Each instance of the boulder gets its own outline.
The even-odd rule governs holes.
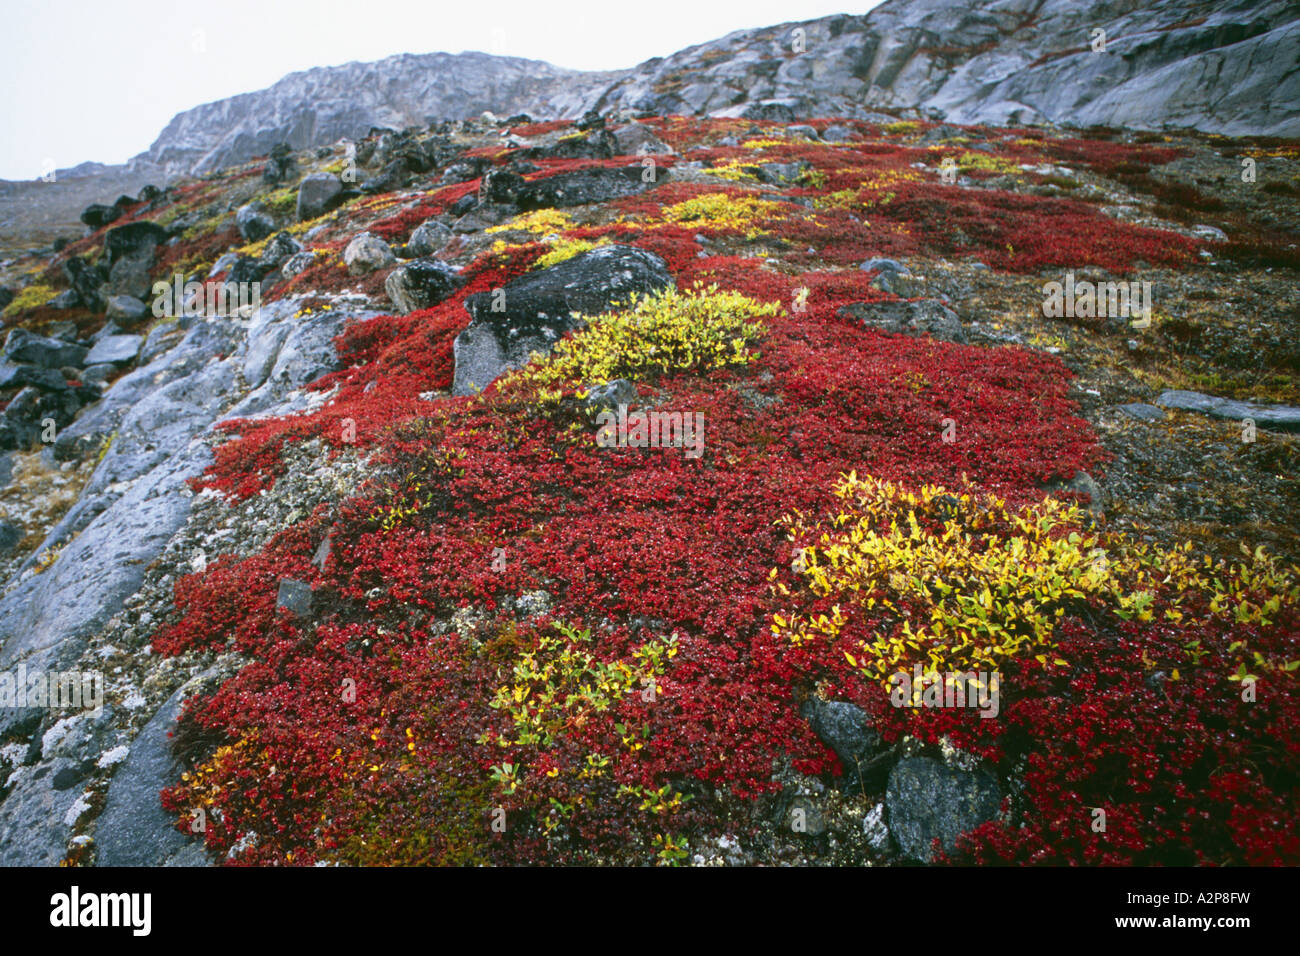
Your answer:
[[[1167,413],[1157,406],[1146,403],[1128,403],[1117,406],[1117,410],[1132,418],[1143,421],[1158,421],[1167,418]]]
[[[292,237],[289,233],[282,231],[275,236],[264,248],[258,262],[268,271],[279,267],[291,257],[304,249],[302,244]]]
[[[87,353],[86,348],[56,339],[38,335],[23,328],[13,328],[4,342],[3,353],[5,357],[15,362],[31,364],[48,369],[58,369],[68,365],[81,366]]]
[[[803,162],[793,162],[789,163],[766,163],[757,167],[757,177],[762,182],[773,185],[788,185],[797,182],[806,170],[810,168],[810,164]]]
[[[860,774],[871,780],[874,776],[868,772],[867,765],[882,750],[883,743],[880,734],[869,725],[866,713],[854,704],[841,701],[827,701],[812,697],[801,706],[801,712],[821,741],[837,755],[849,779],[857,781]]]
[[[522,275],[501,289],[468,296],[464,303],[474,320],[455,340],[454,395],[468,395],[487,386],[504,372],[524,365],[533,351],[547,353],[564,334],[586,325],[578,315],[597,315],[628,301],[632,294],[648,294],[674,285],[665,261],[649,251],[622,245],[612,245],[594,249],[547,269]]]
[[[506,169],[493,169],[484,174],[481,181],[478,194],[481,201],[490,203],[511,204],[515,202],[519,190],[527,184],[524,178],[518,174]]]
[[[310,584],[295,579],[286,578],[280,579],[277,597],[277,608],[282,608],[287,610],[296,617],[304,617],[311,613],[313,602],[313,591]]]
[[[22,389],[14,396],[0,415],[0,450],[12,450],[30,448],[42,439],[49,419],[53,421],[57,430],[71,423],[81,405],[79,390],[70,388],[63,391],[44,391],[30,386]]]
[[[665,169],[657,170],[653,181],[648,182],[643,179],[643,166],[638,164],[616,169],[591,169],[559,174],[527,183],[517,191],[516,205],[522,210],[564,207],[603,202],[639,193],[662,182],[669,172]]]
[[[452,237],[452,232],[449,227],[435,219],[429,219],[416,228],[412,233],[405,248],[409,258],[418,258],[432,255],[441,249]]]
[[[617,379],[604,383],[595,385],[587,389],[584,404],[589,411],[596,413],[603,411],[616,411],[620,405],[630,405],[638,399],[638,392],[634,384],[625,379]]]
[[[62,370],[28,365],[19,365],[6,362],[0,365],[0,389],[20,388],[31,386],[43,391],[64,392],[69,389],[68,380]]]
[[[439,181],[440,185],[456,184],[468,182],[481,176],[492,167],[491,161],[483,157],[469,157],[445,167]]]
[[[83,384],[99,386],[103,385],[117,372],[117,368],[111,364],[88,365],[81,373],[81,380]]]
[[[112,265],[124,258],[137,259],[151,263],[157,246],[167,241],[168,235],[167,231],[155,223],[143,220],[110,229],[106,235],[105,246],[105,256],[111,269]]]
[[[61,270],[71,286],[69,291],[73,300],[73,307],[79,306],[96,311],[103,307],[103,298],[102,289],[108,274],[97,266],[93,266],[82,258],[74,256],[61,263]]]
[[[129,295],[115,295],[108,299],[106,317],[110,320],[125,328],[135,324],[147,317],[151,311],[149,305],[139,299]]]
[[[830,125],[822,132],[821,137],[824,141],[833,143],[850,141],[856,138],[857,134],[848,127],[840,125]]]
[[[409,262],[393,270],[385,279],[385,289],[396,310],[403,315],[433,306],[447,298],[463,285],[464,281],[453,267],[437,260],[424,258]]]
[[[632,123],[615,130],[613,135],[617,155],[626,155],[673,154],[673,149],[661,140],[646,126],[639,123]]]
[[[391,265],[396,262],[396,257],[387,243],[370,233],[362,233],[352,239],[344,250],[343,260],[350,275],[362,275]]]
[[[1249,418],[1260,428],[1288,432],[1300,432],[1300,407],[1280,405],[1265,405],[1222,398],[1185,390],[1166,390],[1157,399],[1157,404],[1166,408],[1194,412],[1216,418],[1242,422]]]
[[[87,207],[80,215],[80,221],[87,225],[93,230],[97,230],[119,218],[121,214],[121,209],[115,205],[112,206],[96,203]]]
[[[936,300],[922,300],[915,302],[870,302],[852,303],[841,308],[838,313],[842,317],[854,319],[869,327],[885,332],[913,336],[928,335],[938,340],[965,344],[967,339],[958,316],[944,304]]]
[[[859,267],[862,271],[884,273],[892,273],[904,275],[911,275],[906,266],[893,259],[877,257],[866,260]]]
[[[23,537],[23,530],[20,526],[6,519],[0,519],[0,556],[5,556],[14,549]]]
[[[158,799],[159,790],[172,784],[184,769],[171,747],[184,699],[194,691],[197,681],[183,686],[172,695],[131,742],[128,756],[115,773],[109,786],[103,810],[96,822],[95,837],[98,865],[111,867],[173,865],[179,864],[202,865],[208,863],[198,838],[188,836],[177,829],[175,817],[164,809]]]
[[[144,259],[126,258],[115,263],[110,270],[108,283],[103,291],[106,296],[125,295],[140,299],[146,297],[152,287],[149,272],[148,264]]]
[[[336,175],[326,172],[318,172],[305,177],[299,187],[295,213],[298,221],[308,221],[319,217],[334,208],[343,190],[342,183]]]
[[[493,226],[504,224],[518,214],[518,207],[511,205],[482,202],[478,202],[454,222],[451,228],[453,233],[463,234],[482,231]]]
[[[241,237],[248,242],[257,242],[269,236],[275,229],[274,219],[263,208],[260,203],[252,203],[240,207],[236,213],[236,227]]]
[[[290,148],[286,143],[280,143],[273,147],[270,152],[262,174],[262,181],[271,184],[288,182],[298,174],[298,166]]]
[[[315,260],[317,254],[313,251],[304,251],[295,254],[285,261],[281,268],[281,274],[286,278],[291,278],[300,274],[310,267]]]
[[[889,828],[903,855],[918,862],[927,863],[933,859],[932,842],[937,839],[944,851],[951,852],[960,836],[996,816],[1000,809],[1001,796],[996,780],[988,772],[980,770],[968,771],[949,766],[938,760],[924,756],[902,759],[890,773],[886,793]]]
[[[570,136],[564,137],[549,145],[528,148],[521,152],[521,158],[530,160],[539,159],[609,159],[617,154],[616,141],[610,132],[602,128],[593,132],[587,136]]]
[[[86,356],[85,361],[87,365],[106,364],[118,365],[129,363],[136,358],[144,341],[142,335],[115,335],[104,338],[97,342]]]

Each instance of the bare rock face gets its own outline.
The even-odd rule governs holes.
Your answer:
[[[444,53],[396,55],[376,62],[313,69],[288,75],[267,89],[200,106],[176,115],[141,159],[178,172],[205,172],[264,154],[282,142],[296,149],[363,137],[371,127],[427,126],[447,118],[464,118],[492,110],[504,116],[521,109],[539,115],[574,115],[587,83],[613,78],[608,74],[584,74],[536,61],[471,52],[455,55]]]
[[[979,0],[889,0],[863,17],[837,16],[737,33],[637,67],[609,87],[595,103],[601,109],[644,108],[659,112],[759,117],[839,115],[861,118],[882,108],[927,110],[935,118],[963,124],[1052,122],[1142,128],[1187,127],[1233,135],[1300,135],[1300,10],[1283,0],[1085,3],[1074,0],[1039,0],[991,5]],[[1098,51],[1095,30],[1105,30],[1105,52]]]
[[[990,5],[984,0],[890,0],[863,16],[839,15],[735,33],[620,72],[596,73],[561,69],[543,62],[475,53],[410,55],[293,73],[266,89],[198,107],[176,115],[138,162],[197,174],[267,153],[281,141],[299,149],[362,136],[372,127],[404,128],[493,112],[502,116],[521,111],[536,117],[573,117],[619,109],[779,120],[834,115],[864,119],[880,109],[918,109],[953,123],[1059,123],[1192,128],[1232,135],[1300,136],[1300,9],[1286,0],[1119,0],[1111,3],[1035,0]],[[1094,51],[1095,30],[1105,30],[1105,52]]]

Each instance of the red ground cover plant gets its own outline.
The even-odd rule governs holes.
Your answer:
[[[792,647],[770,628],[782,606],[771,573],[789,582],[792,551],[782,516],[826,513],[836,478],[848,470],[911,484],[973,485],[1021,504],[1041,500],[1043,485],[1105,460],[1067,395],[1070,375],[1055,357],[1019,348],[987,348],[884,335],[839,318],[843,304],[887,298],[858,270],[789,272],[806,241],[847,264],[874,251],[979,255],[995,267],[1027,271],[1049,263],[1183,262],[1192,247],[1177,237],[1102,220],[1087,205],[988,191],[958,191],[921,178],[890,184],[891,201],[866,211],[870,229],[843,210],[783,213],[772,231],[793,243],[778,268],[760,259],[705,255],[695,228],[633,221],[566,231],[567,238],[613,237],[660,253],[682,289],[702,280],[786,308],[767,325],[752,364],[638,381],[639,405],[705,416],[704,455],[690,460],[677,448],[598,448],[591,417],[571,402],[544,414],[535,394],[507,384],[472,398],[418,397],[449,386],[452,340],[468,321],[463,296],[499,286],[533,265],[536,242],[483,257],[466,271],[470,284],[445,304],[405,317],[386,316],[349,327],[337,340],[344,368],[314,385],[338,391],[312,415],[226,424],[233,435],[196,485],[246,497],[274,483],[285,443],[315,436],[338,448],[350,419],[357,444],[373,451],[374,478],[333,511],[322,507],[248,559],[224,558],[176,584],[177,618],[153,638],[162,654],[234,647],[248,662],[213,694],[190,701],[181,733],[216,742],[163,797],[183,828],[203,808],[208,847],[238,863],[677,863],[689,842],[736,828],[735,802],[774,790],[773,765],[787,757],[803,772],[834,774],[842,769],[797,713],[800,699],[816,690],[862,704],[892,741],[907,733],[933,744],[945,736],[1024,782],[1001,821],[983,826],[953,858],[991,862],[1272,862],[1295,859],[1295,695],[1271,694],[1266,706],[1243,713],[1197,675],[1159,683],[1152,667],[1186,654],[1188,631],[1167,620],[1139,628],[1081,617],[1061,625],[1062,669],[1022,660],[1008,667],[1006,720],[982,722],[969,713],[895,711],[853,674],[838,647]],[[873,172],[910,168],[909,154],[884,144],[811,160],[836,189],[857,188]],[[674,181],[611,205],[622,214],[652,220],[667,205],[720,189]],[[674,147],[751,125],[670,118],[652,124]],[[309,621],[274,608],[280,577],[309,581],[317,599]],[[1287,617],[1256,642],[1270,653],[1293,654],[1296,622]],[[1232,630],[1197,634],[1214,664],[1228,661]],[[1089,809],[1109,807],[1113,839],[1088,840]],[[331,553],[319,568],[310,559],[328,533]],[[415,216],[389,220],[398,237]]]

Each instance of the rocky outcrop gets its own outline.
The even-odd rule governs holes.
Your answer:
[[[469,295],[464,302],[474,321],[454,340],[455,370],[452,393],[464,396],[483,389],[504,372],[524,365],[533,351],[545,354],[567,333],[585,325],[579,315],[599,315],[635,293],[646,293],[672,286],[673,280],[665,262],[654,253],[628,246],[612,245],[592,250],[547,269],[520,277],[499,290]]]
[[[889,0],[863,16],[840,15],[737,32],[616,73],[582,73],[534,61],[478,53],[407,55],[292,74],[268,88],[178,113],[138,162],[198,173],[267,153],[282,141],[298,149],[362,136],[372,127],[426,126],[443,118],[464,118],[489,110],[504,115],[521,111],[540,117],[578,117],[588,110],[641,109],[661,113],[728,115],[779,120],[832,115],[865,118],[882,109],[916,109],[955,123],[1059,123],[1192,128],[1235,135],[1300,136],[1300,11],[1284,0],[1082,3],[1071,0],[1033,0],[992,6],[979,0]],[[1093,52],[1093,30],[1105,30],[1106,52]]]
[[[135,613],[123,611],[146,590],[154,589],[163,607],[170,601],[170,580],[149,568],[191,520],[195,497],[186,483],[211,462],[212,425],[224,418],[290,412],[306,406],[301,386],[336,367],[333,339],[350,318],[375,314],[341,307],[307,323],[292,320],[298,303],[290,298],[259,308],[246,324],[219,317],[183,320],[145,365],[119,378],[101,399],[60,431],[48,453],[56,462],[79,460],[109,445],[78,500],[27,558],[0,601],[0,670],[102,670],[105,655],[126,651],[143,660],[143,647],[104,649],[105,636],[118,632]],[[7,781],[0,778],[0,865],[56,865],[84,841],[94,793],[106,795],[93,837],[101,863],[125,865],[182,865],[206,862],[196,842],[177,832],[158,803],[158,790],[176,768],[168,734],[197,673],[165,668],[139,687],[123,677],[109,678],[108,703],[99,714],[69,714],[30,708],[0,709],[0,739],[31,739],[25,754],[6,747]]]

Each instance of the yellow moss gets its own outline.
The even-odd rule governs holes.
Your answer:
[[[919,123],[912,121],[897,121],[886,124],[882,127],[883,132],[890,135],[899,135],[914,132],[919,129]]]
[[[537,235],[544,235],[552,233],[561,233],[573,226],[572,221],[568,215],[558,209],[545,209],[534,211],[514,218],[506,223],[488,227],[485,231],[490,234],[508,231],[524,231]]]
[[[1030,655],[1045,664],[1053,660],[1055,623],[1064,613],[1087,606],[1126,620],[1152,622],[1159,592],[1164,619],[1177,623],[1194,613],[1189,606],[1208,606],[1210,614],[1242,625],[1269,624],[1282,605],[1300,602],[1300,569],[1283,567],[1259,548],[1233,567],[1192,556],[1190,543],[1169,549],[1145,545],[1119,534],[1088,533],[1081,508],[1052,499],[1016,510],[994,496],[927,485],[914,492],[892,483],[848,474],[835,486],[836,512],[825,522],[809,524],[799,514],[782,519],[795,541],[810,542],[797,553],[795,569],[805,590],[816,599],[835,601],[830,613],[774,614],[771,629],[793,643],[840,640],[851,619],[876,622],[876,628],[844,656],[869,679],[887,684],[892,675],[920,664],[929,672],[995,671],[1009,658]],[[1250,676],[1249,670],[1292,671],[1300,662],[1271,661],[1254,652],[1243,638],[1234,649],[1240,652],[1234,681]],[[792,596],[773,569],[771,576],[778,594]]]
[[[11,316],[23,311],[43,306],[58,295],[57,291],[47,285],[39,284],[33,284],[19,291],[13,300],[4,310],[3,315]]]
[[[759,302],[735,292],[719,292],[716,285],[682,292],[672,289],[633,301],[624,311],[591,320],[589,327],[558,343],[550,355],[515,372],[506,380],[510,386],[537,390],[539,402],[544,406],[560,398],[562,386],[605,382],[622,377],[644,380],[648,375],[671,371],[708,370],[751,362],[756,357],[749,347],[761,337],[765,328],[753,319],[780,314],[780,304]]]
[[[548,268],[595,248],[610,244],[610,239],[602,237],[599,241],[594,242],[581,239],[561,239],[549,244],[550,250],[541,256],[533,265],[532,269],[541,269]]]

